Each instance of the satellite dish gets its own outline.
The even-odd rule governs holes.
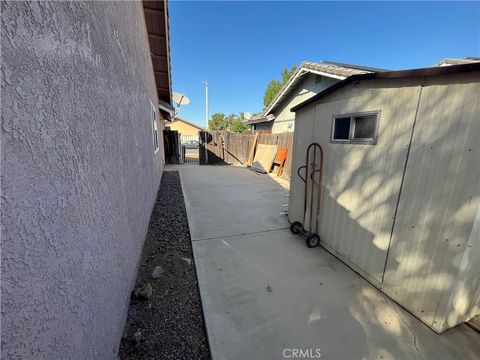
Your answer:
[[[190,99],[185,95],[181,93],[175,92],[173,92],[173,99],[177,106],[178,107],[185,105],[187,105],[190,103]]]

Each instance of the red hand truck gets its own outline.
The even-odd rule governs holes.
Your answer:
[[[323,172],[323,166],[324,156],[322,147],[317,143],[313,143],[308,146],[306,156],[306,161],[305,165],[301,166],[297,169],[297,175],[301,178],[305,185],[304,196],[304,212],[303,224],[299,221],[291,222],[290,229],[293,234],[303,234],[306,238],[306,243],[308,247],[313,248],[319,246],[320,242],[320,238],[316,231],[319,219],[320,211],[320,206],[322,186]],[[314,205],[314,199],[315,189],[317,193],[315,216],[313,213]],[[303,177],[300,172],[305,168],[305,177]]]

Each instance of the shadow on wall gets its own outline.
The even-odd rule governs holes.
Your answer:
[[[480,153],[477,136],[472,128],[478,109],[474,96],[464,96],[463,90],[454,92],[446,87],[431,89],[426,87],[423,92],[430,91],[436,96],[424,97],[421,102],[398,212],[398,218],[392,238],[392,258],[396,257],[399,261],[395,267],[388,263],[386,278],[393,286],[394,295],[401,301],[408,297],[413,312],[424,317],[432,326],[439,328],[450,326],[463,321],[471,306],[470,302],[479,282],[478,265],[472,264],[473,256],[468,258],[469,238],[480,201],[478,196],[479,188],[478,160]],[[472,278],[463,277],[470,272],[477,265],[477,270]],[[407,287],[409,293],[401,292],[400,285]],[[430,126],[437,121],[442,126]],[[461,270],[462,279],[456,279]],[[442,318],[446,310],[447,319]],[[456,121],[451,121],[450,117],[454,117]],[[431,299],[440,299],[433,303]]]

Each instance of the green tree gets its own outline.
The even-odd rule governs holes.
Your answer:
[[[211,115],[211,119],[208,123],[209,125],[209,129],[212,130],[216,130],[220,131],[225,130],[227,129],[227,125],[228,123],[224,113],[216,113]]]
[[[238,119],[238,116],[235,114],[230,114],[225,118],[226,122],[226,130],[230,130],[233,123],[234,122]]]
[[[239,115],[235,114],[231,114],[227,116],[222,113],[218,113],[212,114],[211,119],[209,122],[209,130],[226,131],[242,132],[248,130],[249,126],[244,123],[245,117],[242,111]]]
[[[241,118],[238,118],[234,120],[231,125],[230,130],[234,132],[243,132],[245,131],[250,127],[244,123]]]
[[[281,73],[282,79],[280,80],[272,80],[268,85],[265,91],[264,95],[263,102],[266,108],[273,100],[280,91],[284,85],[295,72],[296,72],[297,68],[296,66],[292,66],[290,70],[286,67],[282,70],[282,75]]]

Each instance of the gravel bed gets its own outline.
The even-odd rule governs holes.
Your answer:
[[[151,217],[148,232],[142,254],[142,258],[135,289],[130,306],[126,325],[119,352],[119,359],[210,359],[210,355],[201,305],[184,201],[178,171],[164,172],[156,202]],[[160,274],[158,278],[153,278],[151,274],[155,271]]]

